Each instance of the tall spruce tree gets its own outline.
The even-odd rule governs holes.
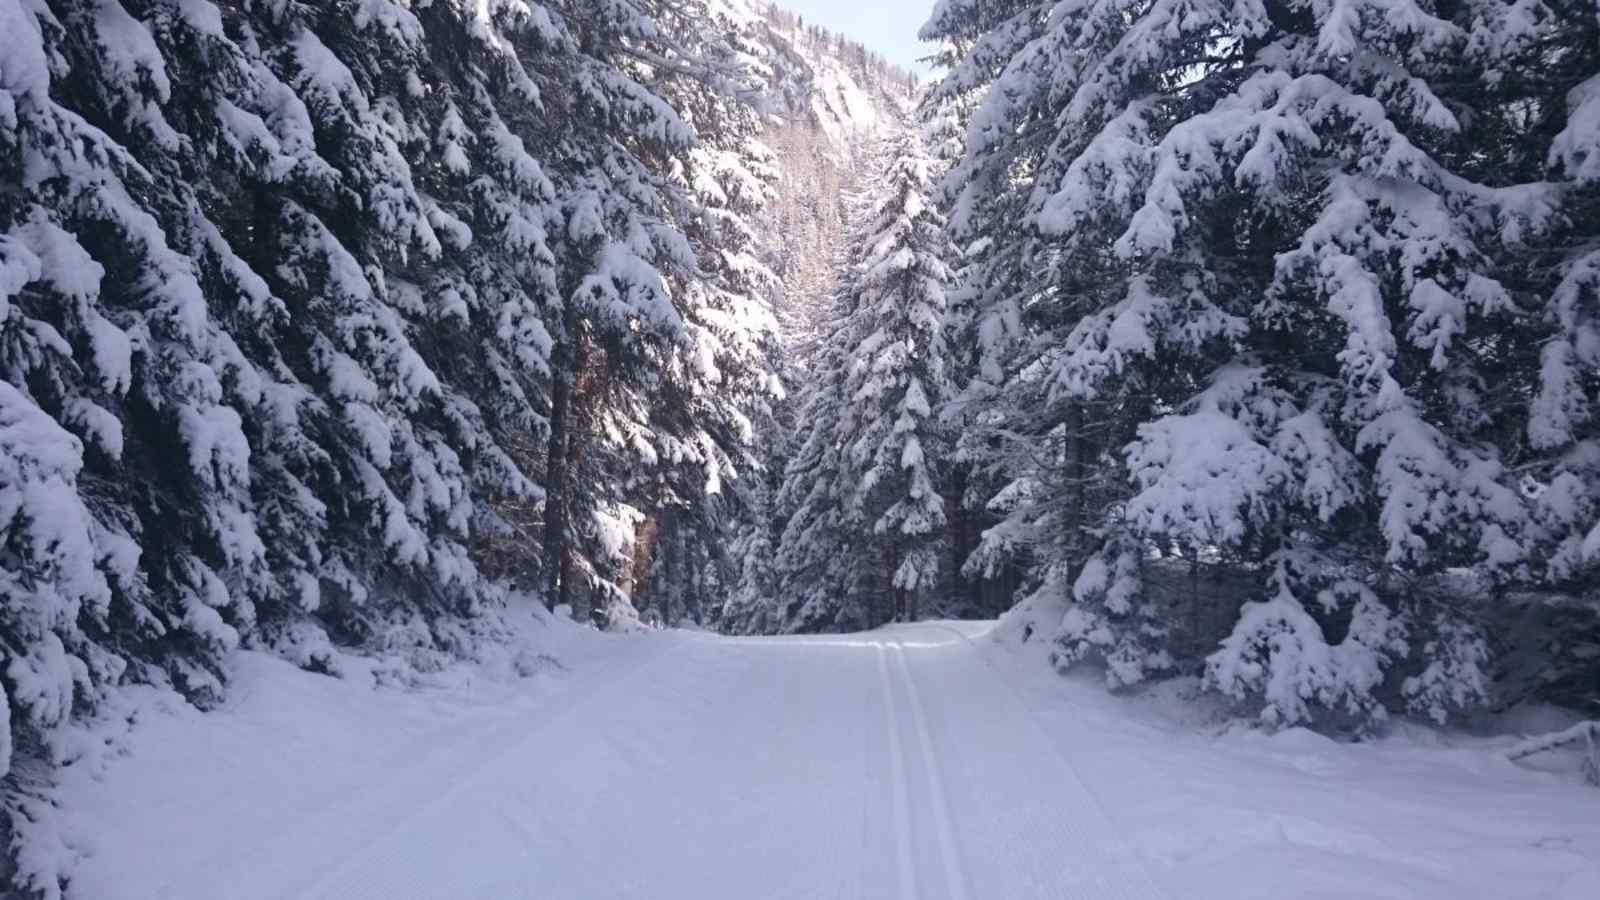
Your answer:
[[[865,217],[855,232],[856,253],[837,295],[836,312],[824,336],[817,383],[802,409],[809,432],[788,472],[781,495],[793,504],[784,541],[784,580],[815,585],[790,624],[797,627],[874,626],[890,619],[917,617],[920,598],[938,598],[939,568],[946,535],[943,470],[949,438],[932,412],[949,393],[945,317],[949,251],[943,220],[927,196],[936,169],[916,129],[906,128],[884,147],[884,180],[869,187],[864,204]],[[832,577],[810,577],[819,568]]]
[[[686,612],[703,621],[705,611],[718,605],[711,593],[718,586],[737,579],[737,562],[726,550],[744,513],[738,482],[757,470],[755,421],[767,418],[777,387],[773,372],[776,324],[770,304],[778,283],[763,259],[765,251],[757,223],[771,201],[775,176],[770,153],[759,139],[763,124],[758,103],[761,63],[752,44],[757,21],[721,4],[663,4],[662,27],[676,45],[676,63],[657,68],[661,94],[683,113],[701,138],[676,163],[676,217],[696,254],[697,270],[675,295],[686,320],[686,339],[668,358],[653,398],[649,427],[660,452],[638,480],[638,505],[644,514],[634,549],[638,597],[656,606],[662,620],[670,622]]]
[[[856,565],[848,551],[849,536],[860,524],[846,515],[843,447],[838,435],[838,416],[844,401],[843,382],[850,348],[831,336],[845,332],[851,300],[848,288],[842,284],[818,330],[823,337],[810,350],[804,362],[805,379],[796,391],[794,422],[802,424],[772,499],[777,551],[774,578],[780,592],[764,598],[747,598],[746,622],[761,623],[773,633],[812,631],[847,630],[867,623],[849,603]]]
[[[723,483],[737,476],[749,435],[748,414],[770,388],[766,357],[770,318],[764,284],[769,277],[755,257],[750,219],[765,201],[764,154],[747,144],[758,121],[749,106],[748,60],[739,43],[740,23],[704,4],[574,2],[568,14],[588,60],[574,74],[576,91],[565,101],[572,122],[553,151],[570,177],[555,179],[566,219],[554,242],[562,309],[556,320],[544,542],[550,602],[573,605],[575,615],[603,617],[607,607],[628,608],[626,581],[638,582],[639,535],[659,533],[659,511],[674,508],[673,522],[691,530],[671,546],[692,546],[700,559],[718,545],[699,536],[717,522],[710,511]]]

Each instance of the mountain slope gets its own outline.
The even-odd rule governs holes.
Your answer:
[[[858,43],[810,24],[780,7],[755,0],[725,0],[732,14],[749,24],[757,42],[769,122],[764,138],[771,150],[778,177],[776,199],[769,209],[766,237],[773,254],[772,265],[782,280],[783,296],[777,305],[790,342],[808,335],[812,313],[831,290],[844,235],[846,198],[858,189],[874,144],[907,124],[914,109],[919,88],[915,75],[893,66]]]

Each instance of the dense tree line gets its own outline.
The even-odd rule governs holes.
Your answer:
[[[943,187],[961,272],[950,306],[960,392],[947,411],[959,423],[966,506],[989,519],[964,568],[972,578],[1022,572],[1027,626],[1056,642],[1059,665],[1099,660],[1112,687],[1188,670],[1272,725],[1312,721],[1366,730],[1395,710],[1438,718],[1533,691],[1574,702],[1596,702],[1600,529],[1600,292],[1596,192],[1600,143],[1600,22],[1591,3],[1560,0],[1169,2],[940,0],[923,35],[944,45],[947,71],[928,103],[961,120],[965,146]]]

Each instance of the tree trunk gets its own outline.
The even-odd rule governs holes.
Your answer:
[[[898,541],[891,540],[887,549],[887,562],[884,573],[885,577],[884,589],[888,597],[893,620],[898,622],[904,619],[904,600],[901,589],[895,582],[895,574],[899,566],[899,548]]]
[[[571,395],[566,445],[565,490],[569,504],[563,515],[564,534],[561,573],[561,601],[570,605],[574,621],[604,627],[604,623],[594,605],[595,592],[592,585],[586,585],[581,592],[576,583],[577,555],[573,540],[571,504],[573,492],[574,473],[579,471],[586,447],[582,438],[584,423],[579,419],[585,394],[582,381],[576,377]],[[580,353],[575,371],[581,375],[586,358]]]
[[[950,598],[959,603],[963,597],[966,607],[975,612],[983,610],[981,578],[968,578],[963,573],[964,564],[975,548],[973,517],[965,504],[971,469],[965,464],[957,464],[953,471],[949,503],[953,514],[949,517],[950,547],[951,551],[949,584],[951,589]]]
[[[657,586],[659,612],[663,627],[671,627],[672,595],[678,575],[678,542],[679,538],[676,519],[673,511],[669,509],[663,515],[666,534],[661,577]]]
[[[573,475],[582,457],[581,425],[579,418],[583,389],[580,378],[584,377],[588,356],[576,315],[569,309],[563,316],[563,336],[556,346],[552,361],[552,391],[546,486],[547,495],[544,542],[544,561],[549,573],[547,604],[552,608],[568,605],[576,622],[588,623],[591,618],[587,609],[579,609],[573,583],[575,579],[571,526],[571,512],[573,501]]]
[[[1072,553],[1068,560],[1075,571],[1087,561],[1087,555],[1084,551],[1085,539],[1085,530],[1091,523],[1087,494],[1089,442],[1084,433],[1086,416],[1081,405],[1074,404],[1069,408],[1065,428],[1068,443],[1065,449],[1065,460],[1072,504],[1068,518],[1066,538],[1071,543]]]
[[[558,345],[553,362],[552,397],[549,438],[547,451],[546,494],[543,555],[547,580],[546,605],[552,610],[561,605],[570,603],[570,575],[568,571],[567,521],[569,466],[568,454],[573,374],[570,350],[564,345]]]
[[[881,621],[881,614],[880,605],[882,601],[881,594],[876,583],[868,584],[864,629],[869,630],[877,627]]]
[[[705,618],[702,599],[705,595],[705,566],[694,564],[689,566],[689,574],[685,599],[685,611],[697,627],[705,625]],[[696,558],[694,554],[690,552],[686,542],[686,554],[692,559]]]
[[[644,517],[636,528],[631,556],[622,589],[633,600],[640,600],[648,589],[649,574],[656,555],[661,527],[659,512],[651,512]]]

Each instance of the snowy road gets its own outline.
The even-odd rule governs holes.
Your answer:
[[[963,638],[931,626],[882,639],[685,641],[610,681],[582,704],[538,725],[378,833],[351,840],[348,857],[293,891],[293,896],[331,900],[434,898],[872,898],[927,900],[1163,897],[1133,855],[1112,840],[1094,800]]]
[[[73,896],[109,900],[381,900],[497,898],[552,900],[1146,900],[1150,898],[1561,898],[1581,896],[1600,846],[1600,800],[1572,782],[1511,766],[1493,752],[1413,744],[1341,746],[1304,732],[1212,738],[1150,716],[1092,685],[1076,684],[945,625],[924,624],[835,639],[726,639],[678,633],[580,641],[591,655],[566,675],[402,693],[304,673],[260,653],[241,656],[235,704],[204,716],[182,708],[146,712],[127,759],[63,786],[69,844],[84,854]]]
[[[178,831],[147,850],[174,863],[152,891],[118,876],[80,885],[96,895],[185,900],[292,898],[327,900],[404,900],[408,898],[535,898],[539,900],[880,898],[906,900],[1165,898],[1077,777],[963,635],[940,626],[920,626],[858,638],[741,640],[666,635],[592,672],[574,692],[521,719],[464,722],[455,734],[418,739],[416,753],[381,763],[382,785],[340,796],[308,798],[266,828],[243,828],[248,839],[216,843]],[[168,828],[185,813],[175,804],[157,817]]]

